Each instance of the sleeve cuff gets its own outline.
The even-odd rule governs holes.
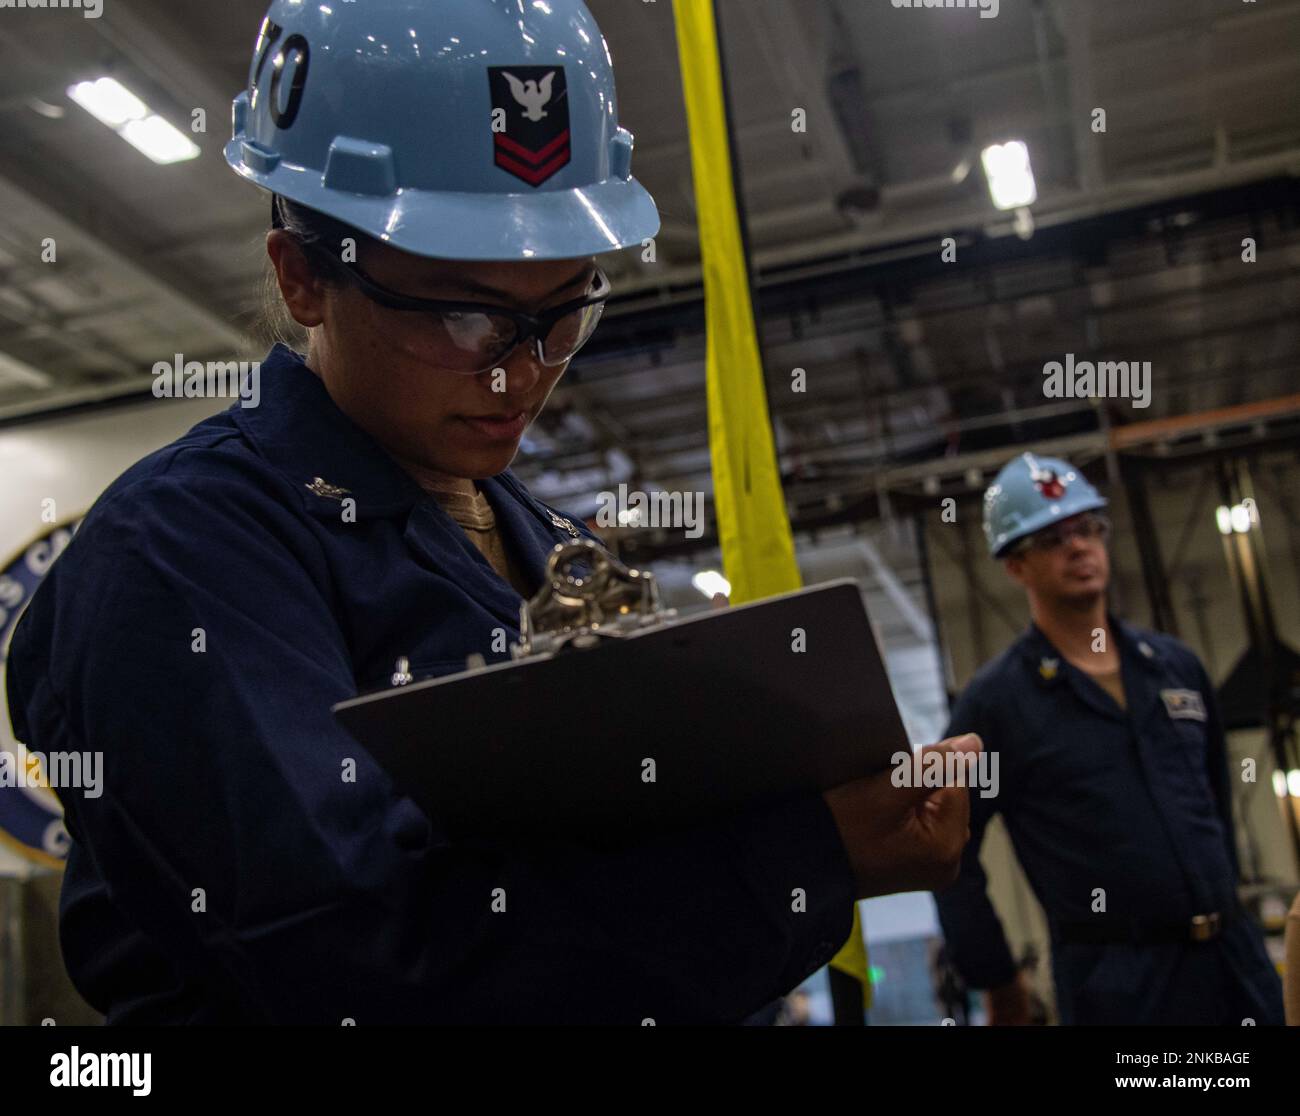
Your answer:
[[[849,859],[830,809],[820,794],[804,796],[746,819],[739,836],[746,854],[743,861],[751,867],[756,890],[769,899],[766,905],[774,920],[784,931],[787,944],[787,960],[774,996],[787,992],[829,961],[843,947],[851,931],[853,910],[856,902],[854,880]],[[802,892],[802,909],[798,909],[796,888]]]

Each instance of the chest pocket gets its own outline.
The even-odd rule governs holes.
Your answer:
[[[1198,781],[1205,779],[1208,765],[1208,736],[1206,722],[1187,719],[1170,718],[1162,711],[1159,715],[1166,718],[1167,731],[1174,750],[1178,752],[1179,758],[1184,765],[1189,776]]]
[[[1196,751],[1198,758],[1203,758],[1207,739],[1208,716],[1203,696],[1199,691],[1185,688],[1169,687],[1159,692],[1161,703],[1156,715],[1164,718],[1180,748]]]
[[[1197,691],[1179,688],[1161,691],[1159,703],[1152,714],[1149,731],[1161,744],[1152,757],[1165,771],[1164,787],[1187,809],[1197,815],[1206,815],[1214,811],[1214,797],[1209,765],[1210,727],[1202,697]]]

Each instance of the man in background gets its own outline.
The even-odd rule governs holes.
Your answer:
[[[1028,980],[1017,967],[987,893],[979,852],[989,817],[1000,811],[1021,864],[1048,919],[1059,1018],[1063,1024],[1282,1024],[1280,983],[1259,934],[1237,901],[1238,864],[1231,810],[1228,755],[1211,682],[1194,652],[1173,637],[1124,624],[1107,611],[1109,520],[1102,514],[1107,502],[1069,463],[1024,453],[1005,466],[984,496],[984,529],[991,555],[1025,591],[1032,621],[1024,635],[975,675],[954,709],[947,736],[973,731],[1001,755],[1001,790],[995,799],[971,795],[971,835],[957,884],[935,898],[953,962],[969,987],[988,990],[991,1024],[1029,1023],[1031,998]]]

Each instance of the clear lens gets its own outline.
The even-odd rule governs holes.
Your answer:
[[[509,319],[497,318],[489,314],[473,312],[449,312],[429,315],[435,334],[444,337],[447,343],[458,351],[475,355],[488,354],[508,343],[513,332],[513,325]]]
[[[1057,525],[1039,532],[1026,540],[1022,550],[1032,549],[1049,550],[1062,545],[1070,538],[1077,537],[1088,540],[1097,539],[1106,540],[1110,532],[1110,523],[1106,517],[1089,513],[1083,515],[1074,521]]]
[[[515,334],[515,324],[508,316],[473,311],[441,311],[424,313],[405,313],[394,316],[394,328],[401,331],[397,339],[401,347],[421,360],[451,372],[468,375],[490,369],[509,348]]]
[[[394,321],[394,342],[421,360],[454,373],[470,375],[490,370],[507,357],[516,344],[517,328],[512,317],[487,312],[450,310],[396,315]],[[555,322],[546,335],[542,348],[542,363],[554,367],[570,360],[594,332],[603,310],[602,303],[575,309]]]
[[[574,310],[557,321],[546,336],[543,348],[543,362],[549,366],[555,366],[571,358],[583,346],[593,333],[601,316],[604,304],[599,303]]]

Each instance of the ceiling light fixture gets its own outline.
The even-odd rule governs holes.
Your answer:
[[[987,146],[981,153],[981,159],[991,197],[995,206],[1002,210],[1018,209],[1033,204],[1037,199],[1036,187],[1026,143],[1018,140],[1013,140],[1003,144]]]
[[[69,87],[66,94],[72,100],[157,164],[165,165],[196,158],[202,150],[182,132],[158,114],[151,111],[147,105],[114,78],[102,77],[94,81],[84,81]]]

